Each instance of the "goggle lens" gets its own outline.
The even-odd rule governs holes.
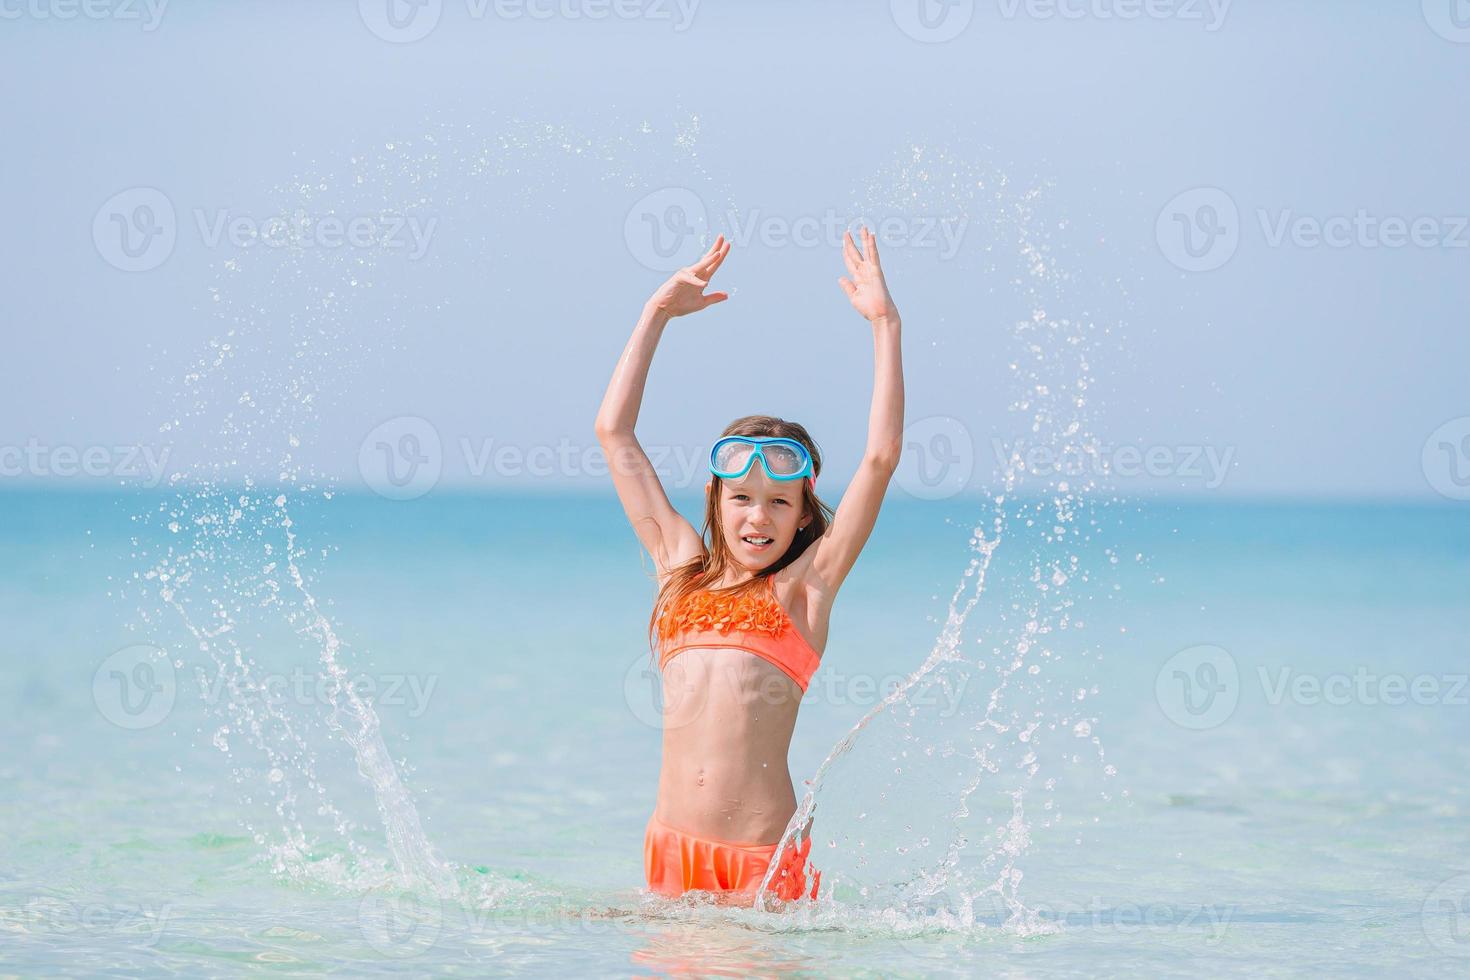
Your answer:
[[[730,442],[720,447],[716,456],[716,468],[723,473],[734,473],[744,469],[754,448],[752,444],[744,442]]]
[[[734,438],[719,445],[714,455],[712,470],[719,475],[734,476],[745,472],[751,464],[753,455],[758,455],[762,461],[768,475],[774,478],[792,478],[809,468],[809,458],[804,448],[799,445],[774,442],[757,442]]]
[[[802,457],[789,446],[777,444],[769,445],[763,447],[764,460],[772,475],[779,476],[787,476],[795,474],[802,469],[803,463]]]

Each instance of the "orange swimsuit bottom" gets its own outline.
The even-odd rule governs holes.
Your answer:
[[[742,649],[777,666],[805,692],[821,657],[801,635],[775,596],[773,580],[767,575],[765,589],[732,597],[703,590],[688,595],[660,618],[660,670],[676,655],[697,648]],[[693,835],[669,826],[651,815],[645,831],[645,874],[650,890],[673,898],[690,890],[748,894],[753,897],[775,857],[778,844],[737,843]],[[815,900],[821,876],[805,862],[811,843],[808,837],[799,848],[788,847],[781,857],[772,889],[779,899],[792,900],[807,894],[807,871],[811,871],[812,881],[809,897]]]

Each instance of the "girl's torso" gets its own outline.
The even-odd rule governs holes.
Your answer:
[[[718,645],[718,634],[703,631],[697,638],[706,645],[684,650],[667,659],[663,664],[664,732],[657,812],[659,819],[688,833],[734,843],[774,843],[779,839],[797,805],[786,758],[803,692],[792,675],[809,676],[825,644],[830,606],[805,583],[801,559],[772,577],[770,592],[753,598],[766,632],[760,637],[785,661],[785,668],[743,648]],[[665,640],[660,654],[668,653],[669,645]],[[772,597],[780,608],[769,606]],[[729,613],[728,603],[719,612]]]

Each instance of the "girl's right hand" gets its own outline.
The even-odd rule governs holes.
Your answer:
[[[655,292],[649,301],[649,305],[671,317],[675,317],[702,310],[711,305],[729,299],[728,294],[723,292],[703,293],[714,273],[719,267],[730,250],[730,244],[721,234],[708,251],[695,263],[679,270]]]

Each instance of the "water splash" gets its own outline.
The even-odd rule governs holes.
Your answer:
[[[314,571],[333,549],[307,544],[334,492],[334,482],[315,467],[339,450],[320,436],[324,412],[339,393],[348,392],[366,360],[391,356],[428,312],[414,276],[443,271],[447,260],[432,248],[413,255],[386,238],[382,247],[327,248],[312,239],[313,222],[367,220],[384,233],[418,217],[421,231],[452,214],[478,262],[494,249],[465,230],[505,227],[502,215],[541,206],[567,167],[580,166],[628,187],[653,167],[631,163],[642,156],[692,155],[698,125],[596,137],[546,123],[504,118],[489,135],[443,124],[327,164],[314,162],[268,192],[261,240],[218,263],[202,313],[219,327],[181,379],[162,386],[160,432],[177,441],[168,495],[156,508],[134,515],[133,557],[140,569],[120,591],[138,602],[139,625],[197,682],[201,703],[199,741],[221,753],[244,808],[241,821],[274,873],[290,881],[350,890],[401,889],[471,902],[492,901],[510,886],[492,871],[471,873],[442,859],[425,835],[417,804],[387,746],[376,706],[353,682],[354,653],[317,594]],[[377,857],[374,822],[351,819],[364,786],[370,795],[390,860]],[[300,676],[314,692],[303,699],[284,692]],[[348,760],[364,782],[355,784],[335,769]],[[256,474],[275,474],[268,486],[258,485]]]
[[[1084,762],[1074,746],[1082,739],[1107,778],[1098,719],[1085,714],[1085,700],[1097,691],[1085,678],[1100,652],[1081,638],[1086,604],[1097,599],[1096,555],[1107,500],[1094,476],[1028,466],[1038,446],[1048,458],[1097,456],[1089,393],[1101,334],[1090,314],[1076,309],[1072,277],[1055,258],[1049,228],[1066,228],[1039,215],[1045,184],[1013,189],[1012,178],[977,164],[986,154],[916,146],[865,187],[865,209],[973,222],[989,236],[976,274],[1005,280],[998,294],[1018,304],[1007,338],[1012,414],[1024,436],[999,458],[998,488],[970,535],[971,557],[952,596],[936,644],[909,678],[855,725],[818,767],[780,845],[797,846],[812,834],[811,864],[822,871],[822,900],[799,913],[808,922],[877,919],[970,934],[1000,919],[1007,932],[1030,936],[1059,928],[1029,910],[1021,898],[1022,866],[1036,830],[1057,828],[1065,820],[1054,790]],[[926,694],[938,686],[955,709],[947,717]],[[774,909],[771,870],[756,906]],[[1014,242],[1011,252],[992,243]]]

